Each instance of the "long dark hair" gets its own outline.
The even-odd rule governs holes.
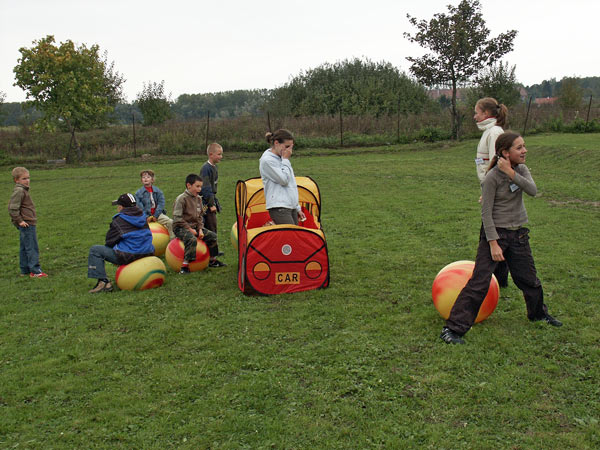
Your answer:
[[[280,143],[286,140],[290,140],[294,141],[294,138],[291,132],[285,129],[279,129],[272,133],[268,131],[265,136],[267,142],[271,145],[276,141]]]
[[[502,151],[506,150],[510,150],[515,140],[522,136],[518,133],[510,130],[507,130],[498,137],[495,142],[495,154],[491,161],[489,166],[487,170],[491,170],[497,163],[499,158],[503,156]]]
[[[484,97],[486,98],[479,99],[476,104],[483,112],[487,112],[492,117],[496,118],[496,124],[504,129],[508,119],[508,110],[506,106],[499,103],[496,99],[489,97]]]

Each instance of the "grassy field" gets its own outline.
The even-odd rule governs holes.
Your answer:
[[[527,449],[600,448],[600,365],[598,292],[600,285],[600,172],[599,135],[552,135],[528,137],[528,163],[538,187],[538,198],[527,198],[532,248],[550,312],[566,324],[560,329],[527,322],[523,298],[512,282],[503,292],[495,313],[466,334],[467,346],[448,346],[438,338],[443,322],[431,303],[431,285],[437,271],[452,260],[474,259],[480,223],[479,192],[473,162],[476,140],[456,144],[424,144],[357,150],[301,150],[293,158],[296,175],[311,175],[320,185],[331,266],[331,286],[327,289],[273,297],[246,297],[236,286],[236,256],[229,242],[229,231],[234,220],[233,193],[236,180],[258,175],[258,156],[227,153],[220,167],[220,238],[229,266],[183,277],[169,271],[164,287],[144,292],[116,292],[94,296],[87,293],[94,283],[85,277],[89,246],[102,243],[114,209],[109,203],[119,194],[139,187],[139,169],[151,167],[170,204],[183,189],[184,176],[199,169],[205,157],[184,160],[31,171],[31,192],[38,210],[42,267],[51,277],[38,281],[18,277],[18,234],[6,218],[1,230],[0,371],[0,448],[342,448]],[[12,190],[9,168],[4,168],[0,187],[6,202]]]

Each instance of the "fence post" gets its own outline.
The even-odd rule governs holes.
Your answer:
[[[206,133],[205,144],[205,148],[208,148],[209,132],[210,116],[210,112],[208,109],[207,114]]]
[[[73,139],[74,137],[72,133],[71,135],[68,151],[66,156],[65,159],[67,163],[72,163],[71,152],[73,144]]]
[[[342,147],[344,146],[343,141],[343,122],[342,113],[342,109],[340,106],[339,112],[340,130],[340,147]]]
[[[132,119],[133,137],[133,143],[134,155],[134,159],[136,156],[136,140],[135,121],[135,115],[133,111],[132,114]]]
[[[401,101],[400,96],[399,94],[398,101],[397,120],[397,142],[400,143],[400,105]]]
[[[590,95],[590,100],[589,102],[587,115],[586,120],[586,129],[589,121],[590,112],[592,103],[592,99],[593,97],[594,96]]]
[[[271,132],[272,132],[270,117],[270,114],[268,110],[267,112],[267,119],[268,131]]]
[[[525,136],[525,133],[527,125],[530,109],[531,104],[532,100],[532,96],[531,95],[529,101],[524,125],[523,129],[522,136]]]

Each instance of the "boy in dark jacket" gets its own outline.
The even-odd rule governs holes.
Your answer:
[[[129,193],[125,193],[112,203],[117,206],[117,213],[113,218],[106,236],[105,245],[95,245],[90,248],[88,260],[88,278],[94,278],[98,280],[94,288],[89,291],[90,293],[109,292],[113,290],[113,286],[106,276],[104,260],[117,265],[125,265],[144,257],[154,255],[154,248],[152,244],[152,234],[148,226],[146,216],[136,204],[135,197]]]
[[[203,184],[201,192],[203,202],[207,209],[204,218],[204,226],[209,230],[217,234],[217,215],[221,210],[220,204],[217,198],[218,172],[218,163],[223,159],[223,149],[221,145],[217,143],[211,143],[207,149],[208,161],[202,166],[200,174],[202,178]],[[222,256],[222,252],[218,252],[218,256]]]

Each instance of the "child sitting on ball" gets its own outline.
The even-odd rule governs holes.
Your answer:
[[[125,265],[143,257],[154,256],[154,247],[152,243],[152,235],[145,216],[141,209],[137,207],[135,197],[129,193],[125,193],[111,203],[117,206],[117,214],[114,215],[105,239],[105,245],[95,245],[90,248],[88,260],[88,278],[97,278],[97,284],[88,292],[93,294],[103,292],[109,292],[113,291],[113,286],[107,277],[105,269],[105,260],[117,265]]]
[[[173,227],[172,228],[173,220],[166,215],[165,206],[165,198],[161,189],[154,185],[155,175],[151,169],[141,171],[140,175],[142,184],[141,188],[137,190],[135,194],[137,206],[141,208],[144,213],[147,217],[148,222],[157,222],[166,227],[169,233],[170,238],[174,240]]]
[[[190,273],[189,267],[189,263],[195,260],[196,256],[196,252],[197,238],[201,239],[207,244],[210,255],[209,267],[222,267],[227,265],[217,259],[218,250],[217,243],[217,234],[204,227],[203,217],[205,210],[202,199],[199,195],[202,189],[202,178],[196,174],[191,174],[186,177],[186,190],[176,198],[174,205],[173,216],[173,229],[174,235],[184,243],[184,260],[179,273],[186,274]]]

